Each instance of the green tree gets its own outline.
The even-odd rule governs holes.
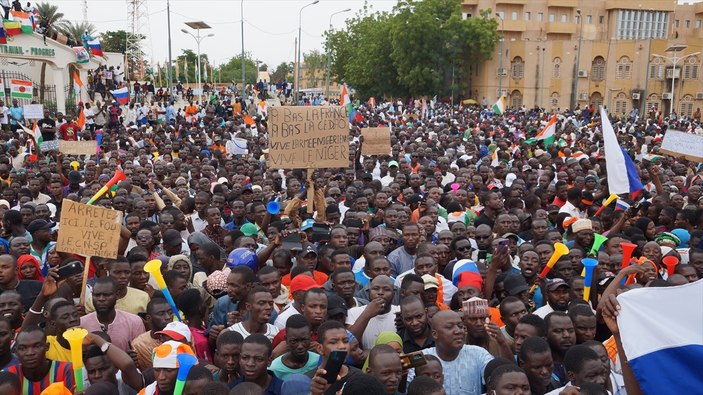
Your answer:
[[[118,30],[116,31],[108,31],[100,34],[101,44],[103,51],[109,52],[126,53],[126,44],[128,32],[124,30]],[[140,35],[138,40],[142,41],[147,37]]]
[[[301,66],[305,71],[305,76],[307,80],[307,84],[310,89],[318,86],[318,82],[326,80],[324,71],[326,68],[327,59],[326,54],[322,53],[318,50],[314,50],[303,54],[303,63]],[[304,73],[301,69],[301,75]]]
[[[47,26],[48,30],[46,35],[52,38],[57,31],[56,27],[65,15],[58,11],[58,6],[50,3],[43,2],[36,4],[37,12],[38,24]]]
[[[61,33],[67,36],[70,42],[73,42],[73,45],[82,45],[82,36],[85,31],[90,35],[93,35],[96,31],[96,27],[92,23],[86,22],[74,22],[66,20],[62,20],[56,28]]]
[[[279,81],[288,80],[292,77],[294,70],[293,64],[291,63],[282,62],[276,67],[270,75],[271,82],[275,83]]]
[[[241,75],[242,59],[241,54],[232,58],[226,63],[220,66],[218,69],[221,73],[221,80],[223,81],[241,83]],[[245,77],[246,83],[256,83],[258,75],[256,64],[251,54],[245,53],[244,63],[245,69]]]

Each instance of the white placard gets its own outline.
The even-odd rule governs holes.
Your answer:
[[[42,104],[29,104],[23,106],[25,119],[42,119],[44,116],[44,110]]]

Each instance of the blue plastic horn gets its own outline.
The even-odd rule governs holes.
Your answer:
[[[271,215],[275,215],[279,214],[280,210],[280,205],[278,202],[278,198],[275,199],[275,200],[268,203],[266,207],[269,214]]]

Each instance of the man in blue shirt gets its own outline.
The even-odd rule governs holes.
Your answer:
[[[10,124],[10,128],[12,132],[16,132],[20,128],[20,124],[24,124],[24,111],[23,107],[19,106],[17,99],[13,99],[12,104],[13,104],[9,112],[10,117],[9,118]]]

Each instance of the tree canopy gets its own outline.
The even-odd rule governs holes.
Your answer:
[[[490,18],[491,10],[484,10],[479,17],[463,19],[461,12],[461,0],[401,0],[391,12],[373,12],[367,3],[354,18],[348,19],[344,30],[326,32],[326,46],[332,53],[332,74],[337,81],[344,82],[354,88],[360,97],[379,96],[448,96],[452,91],[453,83],[457,93],[466,88],[471,68],[491,57],[499,36],[495,19]]]

